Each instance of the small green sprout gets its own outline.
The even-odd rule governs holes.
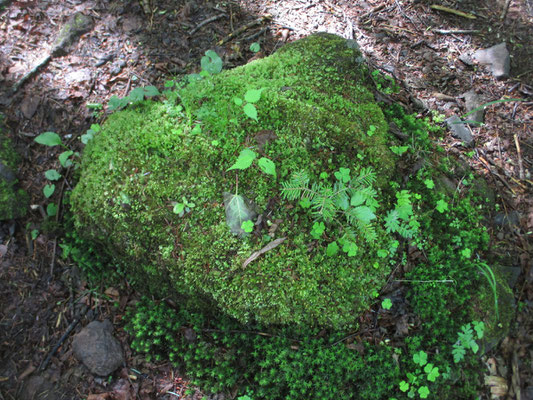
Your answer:
[[[381,304],[381,307],[386,310],[390,310],[393,304],[390,298],[387,298],[383,300]]]

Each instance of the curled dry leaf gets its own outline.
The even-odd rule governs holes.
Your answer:
[[[250,263],[256,259],[263,254],[275,248],[285,241],[287,237],[282,237],[284,238],[279,238],[274,240],[269,243],[264,247],[258,251],[254,252],[247,260],[246,259],[242,265],[243,270],[249,263]]]

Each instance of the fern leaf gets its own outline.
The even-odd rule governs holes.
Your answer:
[[[291,178],[288,182],[281,182],[282,187],[281,192],[282,196],[288,200],[292,201],[301,198],[308,190],[309,180],[308,176],[305,172],[301,171],[293,174]]]

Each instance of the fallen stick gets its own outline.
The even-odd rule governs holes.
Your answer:
[[[469,29],[461,30],[453,30],[437,29],[433,29],[433,32],[444,35],[461,34],[476,34],[480,33],[480,30],[473,30]]]
[[[263,23],[264,21],[271,20],[272,16],[268,14],[256,19],[232,32],[224,38],[217,43],[219,46],[224,44],[231,40],[235,37],[254,26]]]
[[[226,14],[221,14],[209,18],[200,23],[194,28],[191,30],[189,34],[192,35],[195,33],[204,26],[210,23],[227,16]]]
[[[39,368],[40,372],[44,371],[50,362],[51,359],[55,354],[59,348],[67,338],[77,325],[87,312],[89,308],[87,307],[83,313],[72,321],[65,332],[61,337],[42,363]]]
[[[450,8],[443,6],[434,4],[430,6],[430,8],[436,10],[445,12],[453,14],[464,18],[471,19],[476,19],[477,17],[472,14],[463,12],[461,11]]]
[[[524,170],[522,157],[520,145],[518,137],[518,136],[515,132],[514,137],[515,145],[517,150],[518,158],[519,173],[519,177],[522,181],[523,180],[525,179],[525,175]]]
[[[500,17],[500,21],[504,21],[508,12],[509,7],[511,2],[511,0],[506,0],[506,2],[502,11],[502,13]]]

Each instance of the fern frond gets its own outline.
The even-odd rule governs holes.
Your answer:
[[[364,166],[360,171],[358,176],[354,177],[350,183],[350,185],[355,187],[364,186],[372,186],[376,179],[376,174],[372,168],[373,167],[368,167],[364,168]]]
[[[284,198],[291,201],[299,199],[307,192],[308,194],[309,179],[308,175],[304,171],[300,171],[293,174],[291,178],[288,182],[281,182],[281,193]]]

